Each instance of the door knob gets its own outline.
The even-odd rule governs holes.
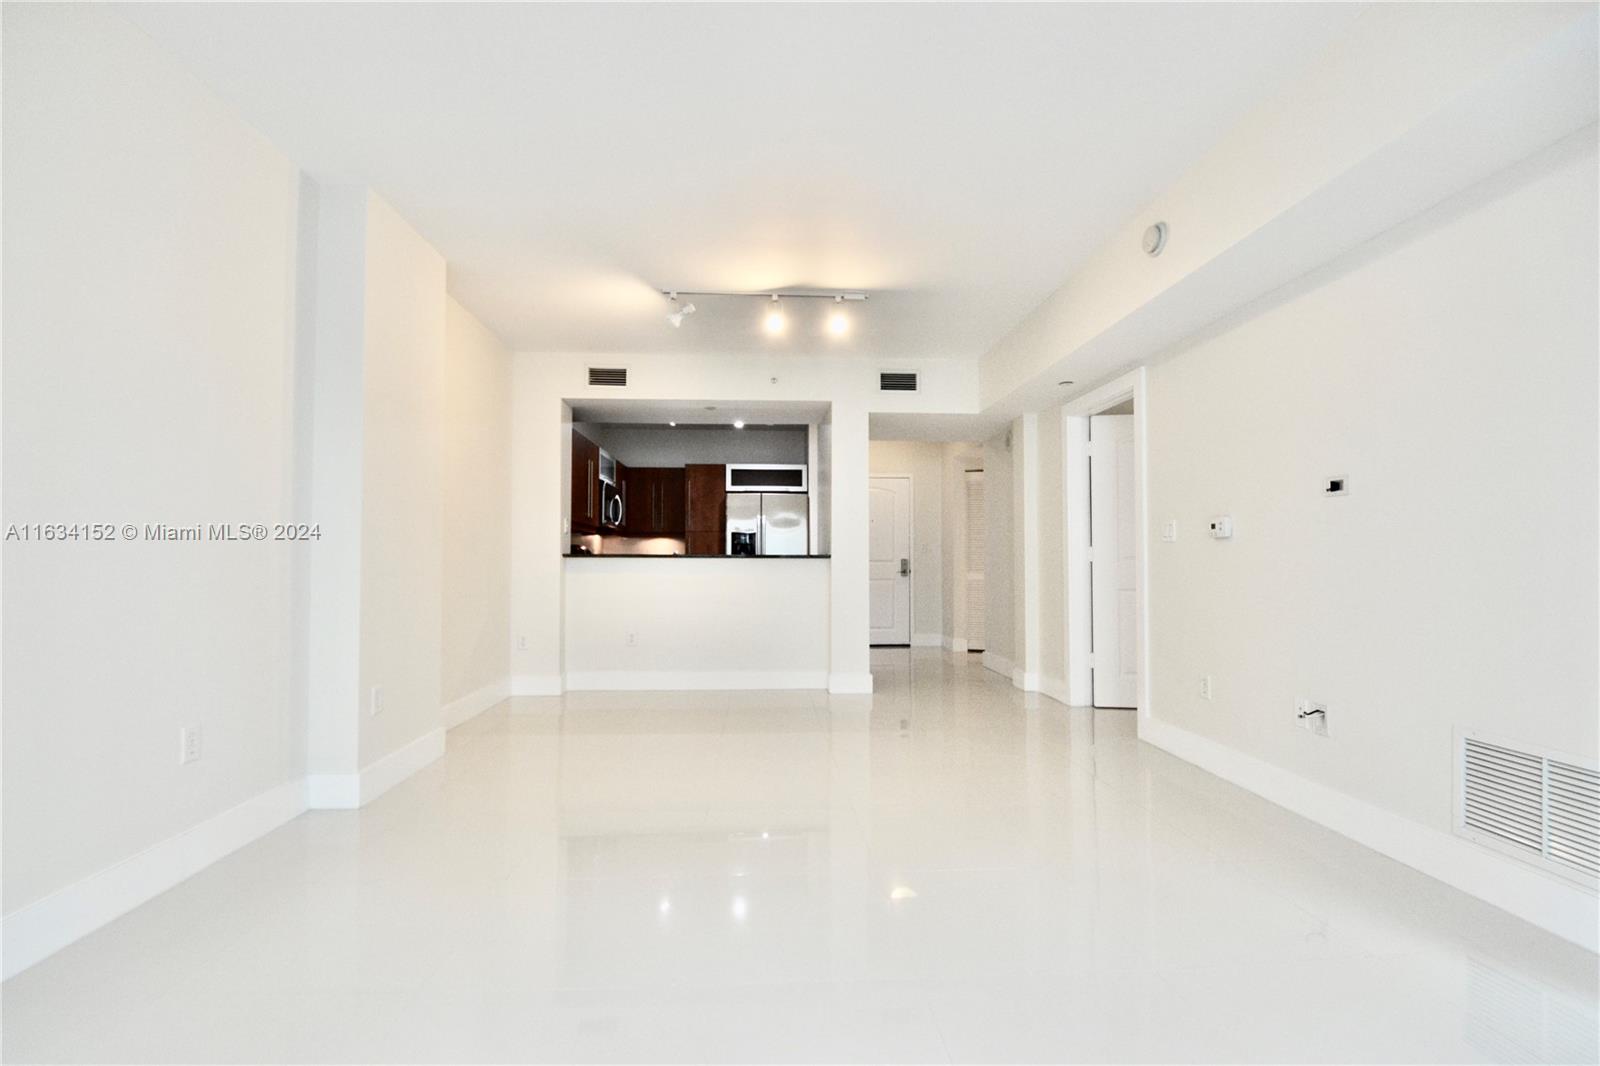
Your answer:
[[[900,566],[899,573],[903,576],[909,575],[911,572],[910,561],[907,557],[900,560]]]

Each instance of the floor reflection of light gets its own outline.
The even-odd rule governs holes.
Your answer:
[[[748,913],[748,904],[746,898],[742,896],[735,896],[732,901],[731,909],[733,918],[737,922],[742,923],[746,920]]]
[[[671,913],[671,902],[669,897],[663,896],[658,903],[658,911],[660,915],[665,916]]]
[[[902,885],[894,885],[889,894],[890,900],[896,902],[904,900],[913,899],[917,897],[917,892],[908,886]]]

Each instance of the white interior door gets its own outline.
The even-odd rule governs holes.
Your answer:
[[[869,609],[870,643],[874,645],[909,645],[911,633],[911,584],[910,567],[911,545],[911,483],[909,477],[871,477],[869,487]]]
[[[982,470],[965,471],[965,558],[962,564],[964,568],[966,603],[966,646],[968,651],[982,651],[986,648],[985,605],[986,516],[984,494],[984,475]]]
[[[1138,657],[1135,505],[1134,496],[1134,431],[1132,415],[1104,415],[1090,418],[1090,507],[1092,618],[1092,703],[1098,707],[1135,707],[1137,702],[1137,665]]]

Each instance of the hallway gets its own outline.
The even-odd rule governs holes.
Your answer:
[[[307,813],[8,983],[3,1054],[7,1061],[906,1060],[1592,1061],[1596,1055],[1594,956],[1242,792],[1135,740],[1132,712],[1073,709],[1016,690],[970,658],[922,648],[874,652],[875,696],[839,697],[817,692],[595,693],[511,700],[451,731],[446,756],[361,811]]]

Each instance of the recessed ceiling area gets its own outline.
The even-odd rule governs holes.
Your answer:
[[[610,424],[663,425],[675,422],[682,426],[703,425],[726,426],[740,420],[751,427],[800,425],[824,422],[829,418],[830,404],[823,402],[740,401],[707,400],[703,401],[607,400],[583,400],[569,401],[574,422]]]
[[[1186,170],[1237,121],[1312,60],[1362,9],[1353,5],[451,5],[149,4],[118,7],[318,180],[370,184],[448,258],[451,292],[515,349],[534,352],[785,352],[976,358],[1051,292],[1114,229]],[[843,339],[809,327],[765,335],[750,301],[707,299],[676,329],[661,290],[837,289],[870,293]]]

